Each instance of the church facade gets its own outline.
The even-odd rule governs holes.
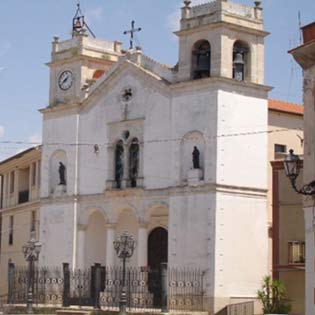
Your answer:
[[[136,238],[136,248],[129,265],[154,269],[167,262],[169,266],[197,267],[204,271],[204,288],[210,310],[218,311],[228,303],[254,299],[262,279],[268,272],[267,181],[267,143],[268,87],[264,85],[264,39],[267,34],[263,29],[262,10],[258,2],[254,8],[224,0],[217,0],[191,8],[190,1],[184,1],[180,30],[176,34],[179,39],[179,60],[174,69],[158,63],[143,54],[140,47],[123,52],[120,42],[110,42],[89,37],[83,32],[75,31],[72,39],[64,41],[54,38],[50,68],[50,105],[41,111],[43,115],[43,137],[41,175],[40,238],[42,245],[40,264],[44,266],[55,266],[67,262],[74,268],[85,268],[97,263],[108,266],[120,264],[112,245],[115,238],[126,230]]]

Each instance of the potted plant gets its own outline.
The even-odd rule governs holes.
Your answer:
[[[269,275],[263,278],[263,283],[261,289],[257,292],[258,298],[261,302],[263,306],[263,310],[264,314],[287,314],[291,311],[291,306],[288,302],[286,289],[282,281],[273,279]]]

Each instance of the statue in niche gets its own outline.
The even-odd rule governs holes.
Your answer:
[[[66,181],[65,177],[66,169],[65,165],[61,162],[59,162],[59,181],[60,179],[59,185],[66,185]]]
[[[139,145],[137,141],[135,141],[131,144],[129,152],[130,155],[129,160],[129,175],[131,187],[136,187],[137,185],[138,170],[139,162]]]
[[[200,152],[196,146],[194,146],[194,149],[192,154],[193,168],[196,169],[200,169]]]
[[[123,178],[124,162],[124,150],[122,141],[119,141],[117,145],[116,144],[115,157],[115,179],[117,186],[117,188],[121,188],[121,182]]]

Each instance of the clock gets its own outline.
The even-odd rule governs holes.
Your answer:
[[[62,72],[59,77],[58,82],[59,88],[64,91],[65,91],[71,88],[72,85],[74,80],[74,77],[71,71],[69,70],[65,70],[67,71]]]

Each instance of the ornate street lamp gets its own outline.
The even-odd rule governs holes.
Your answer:
[[[121,315],[125,315],[126,313],[127,298],[126,291],[126,259],[132,257],[136,245],[135,242],[134,237],[130,235],[126,232],[125,232],[120,236],[113,242],[115,251],[116,251],[118,258],[122,259],[123,265],[123,273],[122,286],[119,303],[119,314]]]
[[[311,195],[311,196],[315,195],[315,181],[310,182],[310,183],[303,186],[301,187],[303,188],[298,189],[296,185],[296,181],[300,173],[300,170],[302,165],[301,161],[298,156],[298,155],[294,154],[294,152],[291,148],[289,155],[285,158],[284,162],[284,166],[286,175],[290,180],[292,186],[295,191],[300,194],[307,195]]]
[[[38,260],[40,251],[42,246],[40,242],[36,241],[35,236],[35,231],[31,232],[30,240],[22,247],[22,249],[25,259],[28,263],[28,269],[27,290],[27,313],[32,315],[33,311],[33,293],[34,271],[34,263]]]

